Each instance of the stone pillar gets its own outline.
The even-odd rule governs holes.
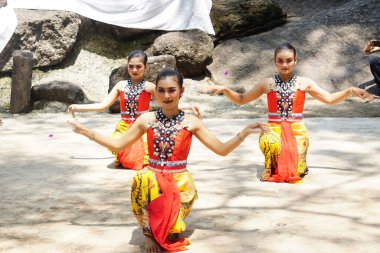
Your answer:
[[[13,60],[12,81],[11,88],[10,111],[12,113],[25,113],[30,112],[31,108],[31,84],[32,76],[33,60],[33,56],[32,52],[23,50],[15,50],[13,54]]]
[[[7,0],[0,0],[0,8],[3,7],[5,7],[7,4]]]

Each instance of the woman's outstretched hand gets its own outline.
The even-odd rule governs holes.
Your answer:
[[[76,119],[76,115],[75,114],[76,110],[76,106],[77,105],[73,104],[69,106],[67,112],[67,113],[71,113],[72,118],[75,119]]]
[[[254,123],[247,125],[247,127],[245,129],[249,134],[254,133],[266,133],[266,134],[270,132],[270,129],[267,123],[257,122],[259,123]]]
[[[194,115],[195,116],[200,119],[202,119],[202,116],[200,108],[198,105],[191,105],[190,109],[191,109]]]
[[[225,87],[221,85],[217,85],[209,79],[207,81],[210,85],[204,88],[202,92],[203,93],[207,94],[211,96],[215,96],[223,92],[225,88]]]
[[[375,97],[376,96],[372,94],[363,89],[358,88],[356,87],[352,87],[352,93],[356,96],[366,101],[370,101],[374,99]]]
[[[74,119],[70,119],[72,120],[68,120],[67,123],[71,126],[73,131],[76,133],[80,134],[84,134],[84,133],[87,128],[83,125],[78,122],[78,120]]]

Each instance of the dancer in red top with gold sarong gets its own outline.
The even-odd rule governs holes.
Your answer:
[[[268,124],[272,131],[268,134],[262,134],[260,138],[260,147],[265,157],[265,167],[260,180],[275,182],[287,182],[291,183],[300,181],[308,172],[306,161],[306,156],[309,143],[307,132],[304,124],[302,121],[302,117],[306,93],[326,104],[336,104],[343,101],[354,94],[363,99],[370,100],[375,97],[364,90],[356,87],[352,87],[334,93],[330,93],[320,87],[312,80],[308,78],[295,76],[294,71],[297,61],[296,49],[290,43],[283,43],[275,49],[274,58],[275,65],[278,73],[274,78],[268,78],[261,81],[252,88],[242,94],[235,92],[224,86],[218,85],[211,85],[204,91],[212,95],[216,95],[222,93],[230,100],[239,105],[243,105],[259,98],[261,95],[266,94],[268,102]]]
[[[135,121],[140,116],[144,113],[148,112],[150,107],[151,98],[156,96],[155,85],[152,83],[145,80],[144,78],[147,65],[147,55],[142,50],[135,50],[130,52],[127,59],[128,65],[128,72],[130,76],[130,79],[121,81],[116,84],[108,95],[100,103],[88,104],[74,104],[69,106],[68,111],[74,113],[77,111],[103,111],[108,108],[119,98],[120,102],[121,120],[117,123],[116,128],[112,136],[115,138],[120,138]],[[114,153],[115,157],[114,166],[117,167],[121,164],[123,168],[139,170],[148,164],[148,155],[146,139],[146,135],[144,135],[139,139],[133,145],[117,153]],[[199,108],[195,107],[185,109],[192,109],[194,114],[199,115]]]
[[[151,252],[157,252],[163,249],[170,252],[185,250],[190,242],[187,238],[178,239],[178,234],[184,231],[186,227],[184,220],[191,210],[194,202],[197,197],[197,191],[192,177],[187,168],[187,161],[193,134],[197,137],[204,145],[217,154],[225,156],[238,147],[247,136],[253,132],[270,131],[266,124],[258,123],[250,124],[229,140],[223,143],[209,131],[200,119],[192,115],[186,114],[178,108],[179,98],[184,91],[182,77],[176,70],[164,70],[158,75],[156,83],[157,100],[163,108],[155,112],[150,112],[139,117],[136,121],[120,139],[114,139],[94,132],[75,121],[70,122],[74,131],[86,136],[97,143],[118,152],[129,146],[146,133],[148,137],[149,165],[137,172],[133,179],[131,195],[132,203],[132,210],[146,238],[146,251]]]
[[[120,100],[120,104],[121,120],[117,123],[116,128],[112,136],[115,138],[120,138],[141,114],[149,111],[150,104],[152,96],[155,94],[155,86],[153,83],[149,82],[144,79],[147,61],[147,56],[142,50],[134,50],[129,53],[127,58],[128,70],[131,79],[119,81],[110,92],[100,103],[88,104],[74,104],[69,106],[68,111],[74,113],[77,111],[103,111],[108,108],[119,98]],[[114,154],[115,156],[114,166],[117,167],[121,164],[125,168],[136,170],[142,169],[144,165],[148,165],[148,155],[146,141],[146,136],[142,136],[133,146]]]
[[[134,85],[130,79],[124,82],[118,83],[121,87],[120,98],[120,103],[121,119],[117,125],[116,129],[113,135],[116,138],[120,138],[135,121],[140,115],[149,111],[150,103],[153,91],[148,92],[146,86],[151,85],[144,80]],[[148,155],[147,148],[146,137],[145,135],[138,140],[131,146],[115,154],[117,158],[115,163],[121,162],[122,167],[137,170],[141,169],[148,164]]]

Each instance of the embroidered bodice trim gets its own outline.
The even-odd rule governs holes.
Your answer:
[[[275,75],[275,83],[272,87],[272,91],[273,90],[276,92],[277,98],[277,106],[278,110],[277,111],[278,115],[282,118],[287,118],[291,116],[292,115],[293,103],[294,94],[298,88],[298,87],[296,83],[297,77],[295,74],[290,80],[286,82],[282,80],[281,79],[279,75]]]
[[[137,111],[138,107],[138,103],[141,93],[144,91],[145,87],[145,80],[143,80],[139,83],[135,85],[134,86],[132,82],[129,78],[124,88],[125,89],[120,90],[124,93],[125,105],[126,111],[121,113],[124,116],[126,116],[131,119],[136,119],[139,115],[143,113],[144,112],[139,112]]]
[[[161,109],[157,111],[156,118],[153,122],[149,123],[149,127],[151,127],[154,131],[154,138],[153,142],[154,148],[154,154],[158,159],[151,165],[159,165],[164,166],[169,157],[172,157],[175,144],[175,139],[178,133],[181,129],[186,128],[184,121],[185,112],[181,111],[175,116],[171,118],[167,118],[163,113]]]

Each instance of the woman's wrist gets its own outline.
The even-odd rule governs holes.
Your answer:
[[[94,141],[95,139],[95,134],[93,130],[89,130],[90,132],[89,136],[86,136],[90,139],[88,140]]]
[[[243,142],[248,135],[248,133],[247,135],[245,130],[247,129],[242,130],[242,131],[237,133],[237,135],[238,139],[242,141]]]
[[[241,137],[241,132],[238,132],[236,136],[242,143],[245,139],[246,138]]]
[[[349,97],[351,97],[352,96],[354,92],[353,91],[354,87],[349,87],[348,89]]]
[[[94,131],[86,127],[82,126],[81,125],[81,129],[78,129],[77,133],[78,131],[78,133],[83,135],[89,139],[92,140],[94,140],[95,136],[95,135]]]

